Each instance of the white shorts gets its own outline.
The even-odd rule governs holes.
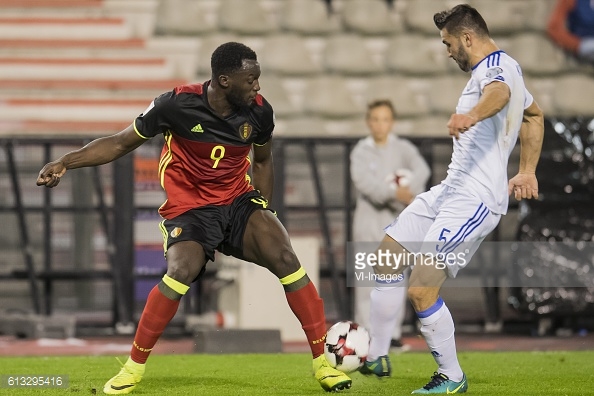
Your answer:
[[[443,261],[442,268],[447,268],[448,276],[455,277],[459,269],[465,267],[484,239],[499,223],[501,215],[492,212],[476,197],[468,193],[443,184],[439,184],[428,191],[417,196],[415,200],[401,212],[394,222],[385,228],[386,234],[395,240],[410,252],[436,256]]]

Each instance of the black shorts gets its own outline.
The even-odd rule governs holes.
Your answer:
[[[166,219],[160,224],[164,239],[165,254],[169,247],[178,242],[185,241],[195,241],[201,244],[204,249],[207,260],[214,261],[215,249],[226,255],[231,255],[239,258],[243,258],[243,237],[250,215],[257,210],[269,210],[267,200],[255,189],[238,197],[229,205],[210,205],[190,210],[172,219]]]

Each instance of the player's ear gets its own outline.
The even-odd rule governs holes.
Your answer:
[[[218,77],[218,81],[219,85],[225,88],[228,88],[229,86],[229,76],[225,75],[221,75]]]
[[[472,40],[473,38],[469,31],[467,31],[462,34],[462,41],[466,47],[470,47],[472,44]]]

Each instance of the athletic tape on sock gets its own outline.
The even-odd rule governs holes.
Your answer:
[[[309,278],[306,272],[302,266],[297,271],[289,275],[279,279],[285,290],[287,292],[295,291],[300,289],[306,285],[310,282]]]
[[[171,299],[181,299],[181,296],[185,295],[188,290],[189,290],[189,286],[182,283],[172,278],[167,275],[163,275],[162,281],[159,285],[159,290],[166,296]],[[167,290],[168,287],[171,290]]]

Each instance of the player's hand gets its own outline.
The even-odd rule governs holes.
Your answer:
[[[67,169],[61,161],[54,161],[45,165],[41,170],[38,176],[36,184],[39,186],[45,185],[47,187],[52,188],[58,185],[60,181],[60,179],[65,173]]]
[[[459,139],[459,134],[467,131],[476,124],[477,120],[476,118],[468,114],[453,114],[447,124],[450,136],[453,136],[457,139]]]
[[[513,192],[516,200],[527,199],[538,199],[538,183],[536,177],[534,173],[519,173],[515,176],[509,180],[508,189],[508,193],[510,196]]]

